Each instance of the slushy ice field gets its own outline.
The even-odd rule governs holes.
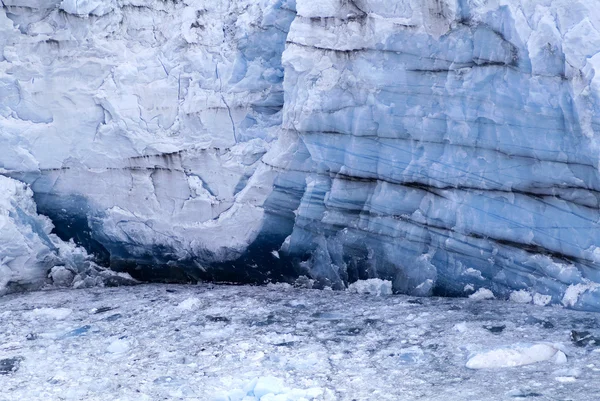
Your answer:
[[[0,299],[0,401],[31,400],[197,400],[201,401],[368,400],[600,400],[600,347],[596,347],[596,337],[600,336],[599,315],[556,307],[480,299],[420,298],[387,294],[375,284],[353,292],[300,289],[281,284],[263,287],[208,285],[143,285],[126,288],[93,288],[78,290],[58,290],[9,295]]]

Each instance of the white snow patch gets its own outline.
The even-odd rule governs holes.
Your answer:
[[[477,301],[485,300],[494,299],[495,297],[492,291],[488,289],[484,288],[480,288],[474,293],[470,295],[469,294],[469,299]]]
[[[553,359],[558,363],[564,363],[561,361],[566,361],[566,355],[554,346],[547,344],[536,344],[528,347],[524,347],[497,349],[477,354],[468,360],[466,367],[472,369],[488,369],[514,367],[532,364]]]
[[[364,280],[360,280],[353,283],[348,286],[348,290],[350,293],[371,294],[377,296],[381,296],[392,295],[392,281],[374,278],[372,279]]]

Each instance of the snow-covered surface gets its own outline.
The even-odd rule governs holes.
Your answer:
[[[345,292],[296,289],[283,286],[256,287],[199,285],[195,286],[144,285],[128,288],[96,288],[13,294],[0,298],[0,400],[90,400],[153,401],[158,400],[233,401],[332,400],[343,401],[426,400],[431,401],[506,400],[529,396],[537,400],[592,400],[600,398],[598,347],[572,343],[571,330],[596,337],[600,336],[600,317],[593,313],[499,301],[391,296],[383,297]],[[12,368],[2,373],[11,360]]]
[[[0,12],[0,172],[31,184],[40,211],[50,217],[64,238],[74,237],[107,261],[142,278],[184,280],[199,279],[257,282],[306,276],[318,286],[340,289],[355,281],[376,278],[390,281],[394,291],[415,295],[470,295],[486,288],[498,299],[509,299],[516,291],[527,290],[535,303],[559,304],[576,309],[600,310],[600,226],[600,136],[600,17],[598,0],[239,0],[137,1],[4,0]],[[56,281],[69,280],[65,270],[55,272]]]
[[[469,294],[469,299],[477,301],[478,300],[486,300],[493,299],[495,298],[493,292],[488,289],[484,288],[480,288],[474,293],[470,295]]]

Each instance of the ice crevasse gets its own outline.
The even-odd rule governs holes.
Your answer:
[[[73,238],[101,261],[143,279],[210,279],[236,281],[292,280],[304,274],[320,285],[340,289],[359,279],[380,278],[392,281],[394,291],[416,295],[468,295],[484,288],[500,299],[527,292],[530,300],[600,311],[599,275],[600,239],[599,113],[600,23],[598,1],[530,0],[320,0],[248,0],[203,2],[7,0],[0,14],[0,137],[2,173],[31,185],[40,212],[51,218],[61,238]]]

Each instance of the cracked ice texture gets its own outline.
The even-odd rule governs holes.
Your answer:
[[[82,275],[86,276],[85,270],[93,266],[89,256],[83,248],[75,246],[72,242],[65,242],[52,233],[53,225],[49,218],[38,214],[31,189],[25,184],[6,177],[0,176],[0,295],[16,291],[38,289],[45,285],[52,283],[63,286],[72,284],[76,274],[81,273],[76,279],[83,280]]]
[[[299,0],[284,56],[286,97],[283,128],[307,149],[314,164],[298,212],[293,234],[285,243],[287,252],[313,255],[305,265],[336,288],[349,281],[374,275],[394,280],[394,290],[416,294],[465,294],[483,286],[506,298],[513,289],[526,289],[553,297],[553,302],[561,302],[569,286],[600,281],[598,262],[600,239],[598,138],[600,109],[596,71],[600,66],[600,19],[596,9],[599,2],[547,1],[393,1],[371,0],[314,2]],[[591,283],[572,306],[598,309],[599,295]]]
[[[294,3],[284,0],[194,1],[187,2],[155,1],[63,1],[7,0],[0,11],[0,148],[4,149],[0,164],[6,174],[32,184],[40,209],[52,217],[64,235],[76,237],[114,262],[155,264],[195,259],[200,264],[236,259],[257,236],[263,221],[262,205],[273,184],[273,175],[266,174],[263,189],[244,190],[280,128],[283,99],[281,56],[289,26],[294,16]]]
[[[0,12],[0,143],[0,166],[6,174],[32,184],[40,210],[53,218],[59,231],[108,256],[114,265],[167,266],[167,276],[186,266],[183,276],[210,276],[214,271],[229,272],[223,276],[237,282],[257,272],[278,269],[291,276],[302,272],[331,287],[342,288],[352,281],[377,277],[393,281],[393,290],[418,295],[442,294],[467,295],[484,287],[507,299],[513,290],[530,290],[533,299],[546,299],[578,308],[600,309],[594,283],[598,281],[599,211],[598,140],[600,43],[598,1],[468,0],[307,0],[289,1],[261,0],[168,2],[158,1],[62,1],[7,0]]]

